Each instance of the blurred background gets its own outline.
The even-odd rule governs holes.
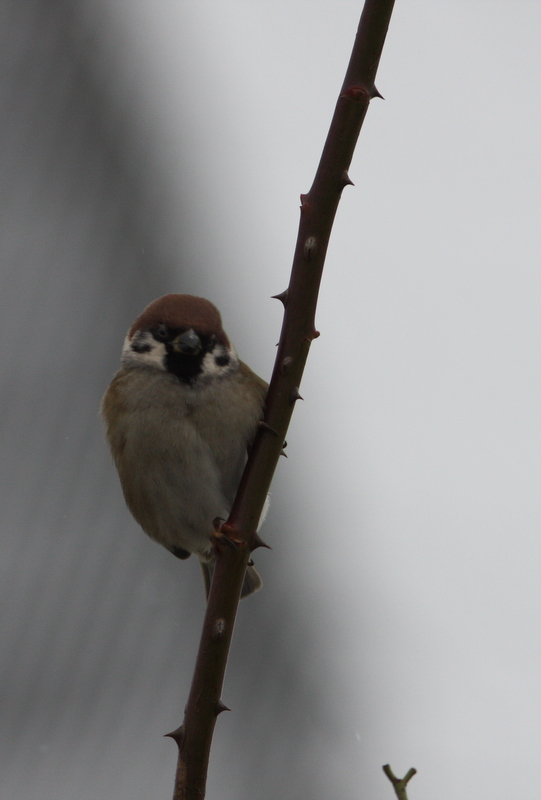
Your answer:
[[[394,795],[380,768],[389,761],[398,775],[418,767],[409,791],[411,800],[532,797],[541,742],[540,523],[540,179],[539,38],[541,7],[532,1],[398,0],[376,82],[386,101],[374,101],[368,114],[335,224],[317,318],[321,338],[314,342],[288,441],[288,458],[280,461],[264,536],[274,549],[256,553],[266,588],[241,606],[223,698],[234,711],[219,719],[211,761],[208,798],[389,798]],[[145,537],[126,511],[97,416],[100,398],[116,367],[125,330],[149,301],[169,291],[204,295],[216,303],[241,357],[268,379],[281,323],[281,305],[269,297],[286,287],[298,221],[298,194],[309,189],[347,62],[361,9],[359,0],[269,2],[150,0],[0,0],[1,190],[2,501],[1,796],[7,800],[155,800],[172,796],[177,747],[162,735],[181,723],[205,606],[197,563],[181,563]]]

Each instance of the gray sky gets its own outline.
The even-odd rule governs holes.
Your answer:
[[[531,796],[537,773],[541,716],[540,557],[540,390],[539,357],[541,284],[538,249],[540,200],[539,6],[532,2],[402,2],[398,0],[376,83],[387,101],[372,103],[350,173],[356,187],[345,191],[332,238],[317,315],[322,337],[314,343],[289,441],[289,460],[281,466],[273,489],[273,511],[285,509],[289,551],[319,619],[320,649],[332,654],[334,676],[319,690],[332,692],[341,717],[340,743],[354,743],[330,759],[329,770],[349,775],[351,797],[390,797],[379,768],[389,760],[399,774],[414,764],[419,771],[409,795],[418,800],[433,798]],[[218,302],[243,356],[265,376],[269,373],[281,311],[266,298],[285,287],[296,233],[298,193],[309,188],[348,57],[360,9],[359,2],[199,3],[145,2],[116,2],[119,23],[140,59],[136,81],[144,83],[165,144],[164,156],[179,187],[189,181],[196,213],[204,220],[198,268],[220,264],[199,277],[198,287]],[[192,132],[195,157],[176,150],[177,131],[185,126]]]
[[[255,797],[275,797],[276,772],[298,775],[292,797],[301,796],[302,775],[316,766],[342,797],[381,800],[394,796],[380,768],[389,761],[398,775],[414,765],[420,772],[410,785],[410,800],[534,797],[541,735],[540,530],[540,279],[538,247],[541,176],[539,86],[541,8],[536,2],[398,0],[376,82],[386,100],[372,102],[349,175],[357,186],[345,189],[329,249],[317,318],[321,336],[313,345],[288,441],[288,459],[279,464],[266,531],[274,550],[257,559],[267,584],[250,607],[242,606],[237,632],[247,648],[234,653],[223,699],[236,693],[235,668],[257,645],[249,641],[268,616],[284,625],[284,651],[301,663],[291,692],[316,696],[318,709],[332,708],[331,717],[306,716],[310,749],[280,744],[280,723],[266,727],[263,705],[254,724],[261,738],[260,775],[250,792]],[[125,327],[158,290],[204,294],[221,308],[225,326],[242,357],[265,378],[271,373],[282,309],[271,297],[287,285],[298,220],[298,196],[309,189],[349,56],[361,2],[204,2],[100,0],[83,11],[82,26],[96,32],[95,79],[137,134],[126,157],[136,166],[148,155],[151,193],[167,197],[159,212],[159,273],[121,306],[106,300],[107,319],[116,318],[110,341],[99,344],[111,374]],[[92,455],[108,488],[99,491],[100,541],[85,557],[98,570],[110,569],[103,607],[131,656],[105,652],[97,676],[104,692],[117,685],[130,705],[96,735],[129,737],[151,713],[156,752],[131,747],[131,774],[92,787],[92,763],[102,777],[120,771],[125,754],[115,738],[101,761],[62,761],[63,739],[46,762],[38,784],[20,794],[10,788],[9,800],[67,800],[87,775],[77,800],[151,796],[137,771],[142,759],[170,772],[154,796],[166,796],[174,769],[157,748],[171,723],[167,698],[153,704],[138,671],[161,676],[163,691],[181,707],[189,672],[178,685],[163,665],[179,658],[173,636],[184,635],[185,618],[169,621],[166,609],[187,599],[177,594],[177,567],[151,543],[143,542],[120,504],[119,488],[95,427]],[[238,703],[233,716],[219,720],[208,797],[239,797],[234,766],[247,714]],[[290,675],[287,660],[261,679],[269,716],[280,707]],[[137,584],[136,617],[130,617],[122,585]],[[197,634],[189,631],[181,655],[187,670],[195,651]],[[100,291],[106,297],[123,277],[103,272]],[[107,372],[90,386],[92,418]],[[113,532],[121,531],[122,555],[108,555]],[[91,497],[88,480],[81,480],[81,504]],[[145,241],[129,240],[135,254],[145,253]],[[99,618],[89,621],[99,647]],[[41,660],[28,660],[30,681]],[[80,691],[90,698],[83,668]],[[58,649],[56,671],[68,656]]]

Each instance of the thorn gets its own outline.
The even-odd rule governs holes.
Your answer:
[[[300,395],[298,387],[294,387],[290,395],[290,401],[293,405],[297,400],[303,400],[302,396]]]
[[[180,747],[184,737],[184,725],[182,725],[174,731],[169,733],[164,734],[164,737],[168,737],[174,739],[178,746]]]
[[[268,549],[273,549],[263,541],[257,532],[253,534],[251,542],[251,552],[261,547]]]
[[[341,177],[340,182],[342,188],[343,188],[348,185],[354,186],[355,185],[352,180],[351,180],[347,171],[348,170],[344,170]]]
[[[320,336],[320,332],[314,329],[311,333],[303,337],[303,340],[309,342],[309,343]]]
[[[375,85],[372,87],[371,98],[379,98],[384,100],[385,99],[381,93],[378,90]]]
[[[301,194],[300,197],[301,205],[301,209],[305,209],[309,204],[308,199],[307,201],[308,195],[306,194]]]
[[[287,289],[282,292],[272,297],[271,299],[276,299],[282,302],[284,308],[287,307],[287,302],[288,300],[289,290]]]
[[[284,457],[288,458],[287,453],[282,449],[279,455]]]
[[[276,430],[269,425],[263,420],[260,420],[259,425],[263,429],[268,431],[277,436],[278,434]]]
[[[225,705],[221,699],[216,703],[215,713],[217,717],[218,716],[225,711],[231,711],[231,709]]]

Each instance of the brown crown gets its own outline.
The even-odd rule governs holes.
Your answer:
[[[215,335],[217,339],[226,344],[230,343],[222,327],[221,317],[217,308],[206,299],[195,296],[183,294],[168,294],[150,303],[132,325],[129,331],[130,338],[138,330],[148,329],[160,323],[174,329],[191,328],[204,334]]]

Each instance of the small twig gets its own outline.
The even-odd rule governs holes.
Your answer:
[[[219,548],[193,680],[182,726],[170,735],[178,743],[179,751],[174,800],[203,800],[210,747],[217,717],[224,709],[221,693],[231,638],[245,570],[252,550],[263,544],[255,532],[283,444],[296,401],[300,398],[299,387],[311,341],[318,336],[314,321],[319,287],[332,226],[342,191],[351,182],[347,172],[370,100],[378,95],[374,81],[395,0],[365,0],[364,6],[351,57],[313,184],[309,192],[301,197],[301,217],[289,288],[278,297],[285,306],[284,320],[273,374],[266,402],[265,421],[256,435],[230,516],[221,531],[235,540],[236,548]]]
[[[389,764],[382,767],[382,769],[393,785],[398,800],[408,800],[407,795],[406,788],[409,781],[418,771],[414,768],[410,769],[403,778],[397,778],[394,774]]]

